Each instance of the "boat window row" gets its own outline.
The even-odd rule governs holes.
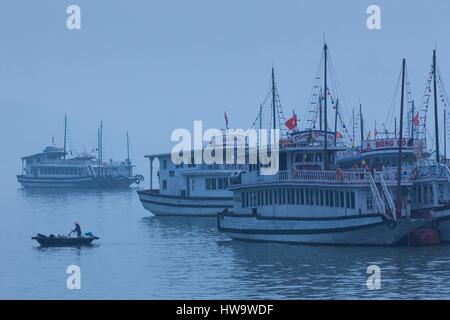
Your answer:
[[[433,189],[432,185],[416,185],[418,186],[413,186],[412,191],[412,202],[420,204],[421,203],[429,203],[433,202],[434,195],[433,194]]]
[[[356,204],[354,191],[323,190],[315,189],[298,189],[288,188],[286,189],[279,189],[263,190],[247,192],[241,192],[241,204],[242,208],[270,205],[301,205],[318,206],[333,207],[355,209]]]
[[[40,167],[39,171],[41,175],[82,175],[83,169],[84,168],[70,167]]]
[[[226,178],[221,177],[217,178],[206,178],[205,181],[205,189],[208,190],[219,190],[228,189],[229,185],[229,178]]]

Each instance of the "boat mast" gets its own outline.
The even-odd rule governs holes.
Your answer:
[[[129,145],[129,135],[128,130],[126,134],[127,144],[127,162],[129,174],[131,177],[131,167]]]
[[[321,132],[323,129],[323,124],[322,107],[322,89],[320,89],[319,94],[319,128]]]
[[[325,132],[324,139],[324,170],[328,170],[328,135],[327,104],[327,95],[328,91],[327,84],[327,54],[328,48],[326,42],[324,45],[324,128]]]
[[[443,126],[444,132],[444,158],[446,161],[447,157],[447,133],[446,124],[447,120],[446,109],[444,109],[444,128]]]
[[[405,72],[406,60],[403,58],[402,67],[401,101],[400,110],[400,124],[399,139],[398,141],[399,149],[398,165],[397,178],[396,213],[397,219],[401,218],[402,203],[401,186],[402,159],[403,134],[403,124],[404,102],[404,96],[405,76]]]
[[[273,120],[273,129],[276,130],[276,101],[275,84],[275,80],[274,67],[272,67],[272,102]]]
[[[64,153],[64,159],[66,159],[66,147],[67,131],[67,114],[65,114],[64,131],[64,151],[63,149]]]
[[[414,100],[412,100],[412,104],[411,109],[412,107],[411,125],[411,141],[414,141],[414,129],[415,123],[414,125],[415,111],[415,107]]]
[[[355,145],[355,111],[353,106],[352,111],[352,149]]]
[[[334,131],[335,145],[337,142],[337,131],[338,117],[338,113],[339,99],[337,99],[336,102],[336,107],[335,105],[336,110],[335,115],[335,122],[334,126],[335,125]]]
[[[433,50],[433,75],[434,95],[434,106],[435,124],[435,128],[436,158],[437,163],[439,163],[440,159],[439,158],[439,138],[438,117],[438,111],[437,90],[437,83],[436,62],[436,50]]]

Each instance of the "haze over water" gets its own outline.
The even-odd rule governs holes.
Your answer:
[[[232,241],[217,231],[215,219],[156,218],[143,209],[134,190],[118,191],[28,191],[20,188],[14,176],[20,172],[20,157],[40,151],[54,138],[57,145],[62,146],[64,113],[69,115],[69,148],[79,152],[95,148],[98,122],[104,120],[105,159],[123,160],[126,156],[125,131],[130,131],[133,159],[137,164],[136,172],[147,176],[144,185],[148,187],[148,165],[143,154],[166,152],[171,149],[170,133],[177,128],[192,128],[193,120],[203,120],[205,128],[223,126],[223,114],[226,110],[232,127],[247,128],[253,121],[270,84],[270,67],[275,64],[278,89],[287,114],[295,110],[303,125],[309,95],[321,52],[324,32],[345,97],[341,102],[348,123],[352,108],[362,101],[368,125],[372,130],[375,119],[381,124],[389,110],[402,58],[407,57],[408,70],[415,99],[420,100],[428,73],[432,50],[437,42],[440,67],[443,78],[450,82],[450,44],[448,40],[450,4],[449,0],[421,1],[376,1],[381,8],[382,31],[368,31],[366,27],[366,9],[373,1],[358,0],[340,1],[170,1],[62,1],[42,0],[33,2],[19,0],[2,3],[0,14],[0,111],[0,148],[0,298],[5,299],[260,299],[371,298],[375,299],[450,298],[450,246],[414,248],[316,247]],[[38,232],[68,234],[75,220],[79,221],[84,232],[90,231],[101,237],[95,246],[87,248],[40,248],[30,237]],[[66,7],[74,2],[82,8],[82,30],[73,33],[65,28]],[[66,267],[73,264],[81,266],[82,290],[67,290],[66,285]],[[368,291],[366,268],[373,263],[381,267],[381,290]]]
[[[325,247],[243,242],[233,241],[218,232],[215,218],[155,218],[141,207],[135,190],[115,191],[31,191],[20,189],[14,180],[14,166],[1,166],[2,177],[9,177],[1,182],[2,221],[0,225],[0,298],[5,299],[315,299],[351,299],[368,298],[373,299],[450,298],[450,246],[415,248],[340,247]],[[95,246],[83,248],[40,248],[30,237],[38,232],[67,234],[72,228],[75,220],[79,221],[84,232],[90,231],[101,237]],[[66,267],[73,264],[81,267],[81,290],[67,290],[66,285]],[[371,291],[366,288],[367,267],[373,264],[381,266],[381,290]]]

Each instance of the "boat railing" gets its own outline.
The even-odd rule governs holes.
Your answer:
[[[300,181],[322,183],[368,183],[370,180],[370,172],[337,171],[310,170],[295,170],[294,172],[284,171],[280,171],[278,174],[278,180],[281,181],[293,180]]]
[[[192,168],[196,168],[202,170],[246,170],[248,166],[245,164],[203,164],[193,167],[189,167]]]
[[[280,149],[301,148],[324,149],[325,144],[323,141],[305,142],[306,141],[300,142],[293,142],[287,141],[289,142],[283,142],[279,144]],[[346,144],[342,142],[329,142],[328,144],[328,148],[330,149],[335,148],[346,148]]]
[[[378,190],[377,186],[373,177],[370,173],[369,175],[370,189],[371,189],[372,195],[378,210],[381,212],[385,213],[386,211],[385,203],[384,202]],[[381,174],[381,178],[382,180],[382,176]]]
[[[387,187],[384,177],[383,172],[377,171],[375,173],[374,171],[374,176],[375,180],[378,180],[382,188],[382,190],[388,206],[391,212],[392,217],[396,220],[395,209],[395,204]]]
[[[40,165],[75,165],[82,166],[86,165],[86,161],[82,160],[70,159],[43,159],[37,164]]]

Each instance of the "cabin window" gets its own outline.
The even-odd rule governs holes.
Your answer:
[[[162,186],[163,190],[167,190],[167,180],[163,180],[162,182]]]
[[[329,190],[325,190],[325,206],[329,207],[328,206],[330,205],[329,200]]]
[[[322,190],[320,190],[320,205],[323,206],[324,204],[324,191]]]
[[[192,179],[191,180],[191,191],[195,191],[195,178],[194,178]]]
[[[245,193],[243,192],[241,192],[241,208],[244,208],[245,206]]]
[[[174,172],[175,171],[171,170],[170,169],[169,174],[170,177],[174,177]]]
[[[286,204],[286,189],[283,189],[282,192],[282,204]]]
[[[166,170],[167,168],[167,160],[163,160],[162,163],[163,170]]]
[[[245,192],[245,207],[248,207],[249,205],[249,196],[248,192]]]
[[[305,191],[305,204],[308,205],[310,204],[310,196],[309,191],[307,188]]]
[[[267,204],[271,205],[273,204],[272,195],[272,190],[268,190],[268,195],[269,195],[268,199],[269,203]]]
[[[304,191],[302,188],[300,191],[300,201],[301,205],[304,205],[305,203],[304,195]]]
[[[345,207],[345,205],[344,192],[341,191],[340,194],[340,207],[343,208]]]
[[[312,153],[308,153],[307,155],[306,153],[306,157],[305,161],[308,162],[313,162],[313,155]]]
[[[295,192],[295,204],[297,204],[298,206],[300,198],[299,193],[299,189],[296,189]]]
[[[292,190],[288,189],[287,190],[287,204],[291,204],[291,195],[290,191]]]

